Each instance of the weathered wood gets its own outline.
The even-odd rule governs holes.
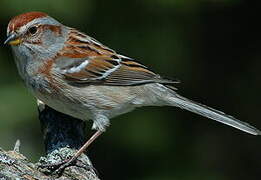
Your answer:
[[[56,163],[68,158],[72,156],[76,151],[85,141],[85,136],[84,132],[85,124],[83,121],[79,120],[58,112],[49,107],[44,105],[40,103],[38,107],[39,111],[39,117],[41,124],[44,140],[46,153],[46,157],[41,157],[38,163],[32,163],[24,156],[19,152],[20,143],[18,142],[15,147],[13,151],[5,151],[0,148],[0,180],[19,179],[25,179],[32,180],[36,179],[47,180],[54,179],[63,180],[67,179],[82,180],[99,180],[99,179],[89,159],[86,154],[82,154],[75,165],[68,167],[59,175],[52,173],[48,168],[42,168],[41,164],[42,165]]]

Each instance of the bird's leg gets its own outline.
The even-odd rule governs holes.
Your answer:
[[[39,166],[43,168],[47,168],[49,169],[53,172],[56,172],[58,174],[62,173],[65,168],[71,165],[75,162],[75,161],[89,146],[89,145],[103,133],[103,131],[97,130],[86,142],[74,155],[74,156],[69,159],[62,161],[54,164],[44,165]]]
[[[69,165],[79,157],[89,146],[92,142],[100,136],[103,132],[99,130],[97,130],[89,139],[74,155],[73,157],[69,159],[69,160],[65,163]]]

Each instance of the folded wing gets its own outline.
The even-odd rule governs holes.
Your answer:
[[[86,58],[82,58],[62,60],[63,61],[67,61],[67,64],[62,67],[59,67],[60,71],[64,76],[67,81],[72,84],[79,84],[84,85],[95,84],[117,86],[128,86],[139,85],[148,83],[152,83],[171,84],[178,83],[178,81],[171,80],[162,78],[157,74],[151,71],[145,66],[131,59],[124,56],[114,55],[110,57],[106,56],[98,56]],[[68,63],[69,60],[72,63]]]

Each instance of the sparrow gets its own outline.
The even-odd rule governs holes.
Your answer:
[[[260,135],[261,131],[254,127],[231,116],[202,104],[193,101],[178,94],[174,86],[179,81],[164,78],[136,60],[118,53],[114,50],[104,45],[95,39],[75,29],[62,24],[45,13],[41,12],[27,12],[11,19],[8,25],[7,32],[7,37],[5,44],[11,45],[15,61],[18,71],[26,86],[36,98],[56,110],[63,113],[82,120],[92,120],[93,124],[91,128],[97,131],[94,134],[76,153],[72,158],[67,161],[67,165],[77,159],[95,139],[103,133],[110,124],[110,119],[143,106],[171,106],[178,107],[233,127],[250,134],[255,135]]]

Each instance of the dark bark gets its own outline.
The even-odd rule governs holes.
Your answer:
[[[47,106],[41,110],[39,108],[39,117],[41,125],[41,127],[44,139],[45,149],[46,153],[49,154],[55,150],[62,148],[67,147],[74,149],[78,149],[84,144],[85,140],[84,132],[85,126],[85,122],[81,120],[77,119],[56,111],[53,109]]]
[[[79,157],[75,165],[68,167],[60,174],[53,173],[47,168],[42,168],[42,165],[57,163],[63,160],[70,158],[76,151],[85,141],[85,136],[84,132],[85,126],[85,122],[82,121],[56,111],[49,107],[39,103],[38,110],[39,108],[39,117],[41,124],[43,134],[46,153],[46,157],[41,157],[38,163],[33,163],[27,160],[19,151],[20,143],[17,143],[13,151],[5,151],[0,148],[0,180],[11,179],[26,179],[30,180],[35,179],[60,179],[58,180],[66,179],[97,180],[99,179],[88,157],[84,154]]]

